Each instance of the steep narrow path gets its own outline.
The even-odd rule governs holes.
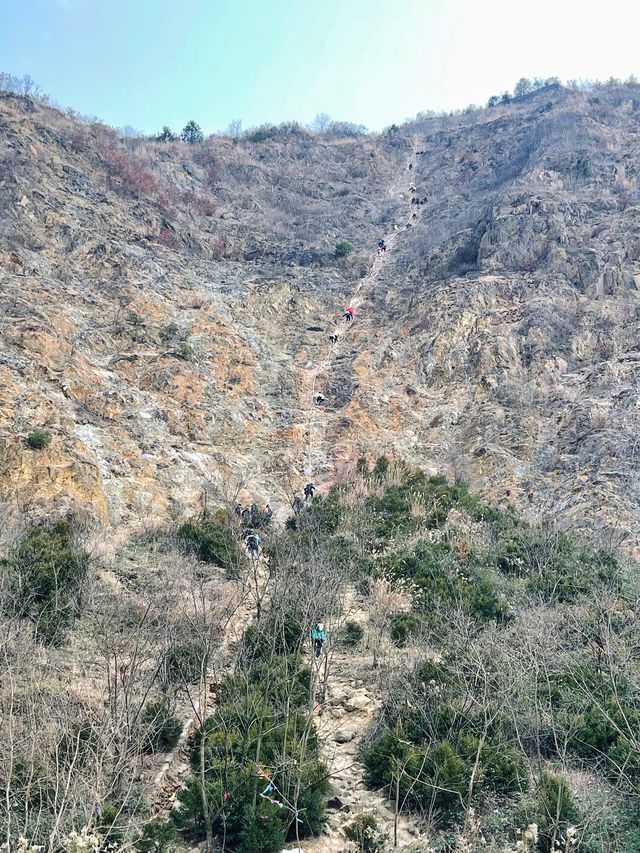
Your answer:
[[[410,188],[413,182],[413,171],[408,168],[409,164],[413,164],[418,145],[414,138],[410,159],[400,175],[386,192],[392,198],[402,198],[406,203],[407,224],[401,227],[397,226],[382,237],[386,245],[386,251],[376,253],[369,273],[359,281],[351,296],[344,301],[344,311],[350,304],[355,310],[355,318],[351,323],[344,320],[335,324],[327,334],[338,334],[337,343],[328,343],[320,354],[318,362],[303,369],[301,381],[300,394],[307,410],[306,429],[308,436],[308,447],[303,474],[310,480],[327,469],[329,462],[325,449],[328,413],[324,406],[314,403],[316,394],[324,387],[332,367],[344,351],[354,328],[361,331],[372,325],[373,317],[361,317],[359,311],[365,300],[367,291],[377,282],[379,275],[399,238],[408,230],[409,223],[414,224],[413,216],[420,217],[420,207],[412,204]]]
[[[403,815],[395,815],[392,806],[382,793],[365,790],[364,769],[358,759],[358,743],[371,724],[375,713],[382,703],[380,686],[369,655],[334,648],[329,659],[327,700],[315,722],[323,755],[336,793],[325,832],[320,838],[303,842],[303,853],[337,853],[345,848],[344,826],[360,811],[374,815],[380,828],[387,836],[389,850],[397,838],[397,849],[402,849],[420,838],[421,832],[417,824]],[[302,369],[301,398],[306,401],[308,437],[308,452],[304,473],[310,480],[327,465],[323,448],[328,412],[313,402],[319,385],[330,371],[355,326],[360,330],[371,324],[371,318],[361,320],[358,313],[366,292],[376,281],[404,226],[385,235],[386,252],[376,254],[369,272],[358,284],[345,306],[352,305],[357,311],[353,324],[338,323],[334,330],[339,336],[338,342],[326,345],[315,365]],[[199,721],[215,712],[215,697],[207,684],[200,697],[185,712],[185,722],[179,743],[165,761],[154,781],[156,812],[166,812],[173,808],[178,790],[183,786],[189,774],[187,739]],[[223,641],[216,654],[215,665],[209,674],[211,679],[219,680],[233,669],[235,652],[244,632],[255,617],[254,598],[247,583],[237,607],[226,625]],[[388,190],[389,197],[406,199],[409,223],[418,208],[411,204],[412,173],[407,166]],[[366,607],[352,588],[348,590],[345,608],[350,618],[364,625],[367,619]],[[266,568],[262,562],[259,584],[266,584]],[[410,162],[413,162],[417,146],[414,141]]]
[[[344,829],[359,812],[373,816],[386,839],[385,849],[401,850],[425,840],[418,822],[402,814],[395,814],[394,805],[381,792],[368,790],[364,782],[364,768],[359,759],[359,743],[371,726],[375,714],[381,706],[386,678],[381,670],[373,668],[372,654],[364,647],[359,650],[332,648],[329,652],[327,699],[321,713],[316,717],[316,727],[321,745],[322,756],[329,772],[335,796],[330,799],[327,823],[322,837],[303,844],[304,853],[342,853],[346,843]],[[346,598],[346,609],[350,620],[359,623],[367,634],[367,604],[350,588]]]
[[[386,849],[403,849],[421,839],[422,833],[418,823],[396,812],[383,793],[367,790],[364,781],[364,768],[358,759],[359,742],[370,726],[383,698],[378,674],[373,668],[371,654],[360,654],[338,648],[331,650],[328,665],[328,690],[326,703],[315,722],[324,761],[327,766],[336,795],[331,801],[332,807],[323,837],[303,845],[304,853],[339,853],[344,850],[346,842],[344,829],[358,812],[374,815],[381,832],[386,836]],[[328,413],[322,405],[316,405],[314,399],[319,383],[325,379],[354,327],[361,329],[372,322],[371,318],[360,319],[358,310],[363,304],[366,292],[375,282],[401,234],[408,229],[404,226],[385,235],[386,252],[377,252],[369,273],[358,284],[349,301],[344,304],[356,308],[356,318],[352,323],[344,322],[335,326],[332,333],[339,335],[338,342],[328,345],[316,366],[305,373],[305,386],[301,389],[307,396],[308,426],[308,455],[305,472],[310,481],[327,465],[324,449]],[[413,172],[408,165],[387,192],[394,198],[401,194],[408,206],[407,223],[415,222],[421,209],[412,203]],[[347,594],[345,606],[351,620],[366,626],[367,614],[365,603],[351,587]],[[415,139],[409,164],[414,162],[417,145]]]

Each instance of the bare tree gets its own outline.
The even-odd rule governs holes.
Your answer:
[[[331,117],[325,112],[318,112],[315,116],[310,125],[313,130],[319,133],[325,133],[331,123]]]
[[[233,119],[228,125],[225,134],[235,140],[239,138],[242,132],[242,121],[239,119]]]

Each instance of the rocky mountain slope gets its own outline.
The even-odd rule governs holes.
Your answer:
[[[8,513],[39,515],[71,508],[108,524],[136,524],[184,514],[200,504],[204,489],[284,507],[308,477],[325,486],[362,454],[394,453],[424,467],[467,479],[491,499],[559,518],[596,535],[615,536],[637,551],[638,318],[640,270],[640,208],[638,192],[640,88],[625,84],[580,93],[553,87],[487,110],[417,120],[380,136],[320,137],[289,124],[238,140],[213,137],[198,145],[119,140],[114,131],[10,94],[0,98],[0,497]],[[333,348],[327,340],[348,301],[357,292],[356,322]],[[50,447],[32,451],[25,439],[38,426],[54,436]],[[394,244],[373,271],[376,239],[393,234]],[[333,257],[340,240],[349,240],[356,250],[344,259]],[[311,388],[327,396],[322,409],[312,406]],[[424,204],[410,205],[409,182]]]

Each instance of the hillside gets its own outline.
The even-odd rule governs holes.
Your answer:
[[[0,382],[0,494],[4,521],[0,559],[0,820],[9,853],[127,850],[250,853],[381,853],[391,847],[417,853],[633,853],[638,849],[639,712],[637,566],[626,559],[638,553],[637,425],[640,87],[626,83],[580,92],[551,86],[487,109],[419,119],[370,137],[347,127],[317,135],[292,124],[189,144],[131,138],[25,97],[0,96],[0,255],[2,292]],[[291,499],[311,479],[319,490],[292,510]],[[259,531],[261,546],[252,556],[248,528]],[[257,505],[247,516],[234,513],[236,503]],[[348,304],[356,309],[352,324],[341,319]]]
[[[640,212],[638,190],[640,88],[627,84],[577,92],[552,87],[495,107],[451,117],[422,118],[379,136],[322,136],[288,125],[236,140],[212,136],[200,145],[119,139],[115,132],[22,97],[0,97],[2,350],[0,369],[0,496],[8,514],[38,516],[71,509],[108,525],[134,525],[181,516],[202,505],[203,489],[248,501],[270,501],[281,514],[309,477],[324,490],[362,454],[393,454],[435,471],[464,478],[491,500],[558,520],[636,550],[639,514],[636,466]],[[327,336],[357,290],[358,302],[354,326],[332,349]],[[33,451],[25,440],[34,427],[51,431],[50,447]],[[393,246],[371,273],[376,241],[383,234],[395,237]],[[345,259],[334,258],[335,245],[348,239],[356,250]],[[311,387],[327,396],[321,412],[310,403]],[[411,180],[423,205],[409,206]]]

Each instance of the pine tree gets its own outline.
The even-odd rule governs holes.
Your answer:
[[[198,143],[203,141],[204,136],[199,125],[194,120],[190,120],[183,129],[181,133],[181,138],[183,142],[190,144]]]
[[[162,129],[160,133],[156,137],[157,141],[168,142],[174,141],[178,138],[166,124]]]

